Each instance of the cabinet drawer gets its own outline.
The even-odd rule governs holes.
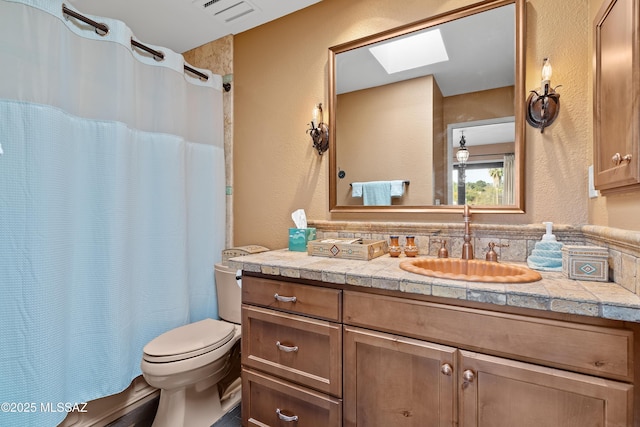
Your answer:
[[[338,397],[342,396],[342,325],[330,322],[252,306],[242,305],[242,362],[244,366],[251,367]]]
[[[326,288],[247,276],[243,276],[242,283],[242,297],[243,303],[264,306],[276,309],[325,319],[340,322],[341,318],[341,290]]]
[[[252,370],[242,369],[242,417],[244,426],[287,426],[285,425],[312,427],[342,427],[342,404],[341,400],[322,394]]]
[[[344,296],[344,323],[385,331],[492,354],[624,381],[633,381],[633,331],[618,329],[493,312],[397,298],[345,291]]]

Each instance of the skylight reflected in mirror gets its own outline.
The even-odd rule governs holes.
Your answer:
[[[439,28],[431,31],[415,34],[411,36],[399,39],[395,39],[389,42],[368,48],[372,54],[384,68],[388,74],[391,74],[450,60],[447,53]]]

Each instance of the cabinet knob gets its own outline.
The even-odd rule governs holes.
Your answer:
[[[284,415],[278,407],[276,410],[276,414],[278,415],[279,419],[288,422],[294,422],[298,421],[298,416],[296,415],[290,416]]]
[[[619,153],[615,153],[611,160],[614,165],[617,166],[624,162],[629,163],[630,163],[632,159],[632,155],[631,154],[627,154],[623,156]]]
[[[289,297],[282,296],[277,293],[274,294],[274,299],[280,302],[290,302],[294,303],[298,300],[297,299],[295,296]]]
[[[447,376],[451,376],[453,372],[453,369],[450,364],[446,363],[441,366],[441,373]]]
[[[464,381],[470,383],[474,381],[475,379],[475,373],[471,370],[465,370],[463,373],[463,377]]]

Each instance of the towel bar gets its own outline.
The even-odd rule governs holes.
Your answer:
[[[410,183],[410,181],[409,180],[405,180],[402,182],[406,185],[409,185]],[[352,183],[348,184],[351,186],[354,184]]]

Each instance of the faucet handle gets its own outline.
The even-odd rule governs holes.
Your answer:
[[[486,261],[494,262],[498,262],[498,255],[494,249],[496,247],[500,248],[505,247],[509,247],[509,244],[497,244],[494,242],[489,242],[488,246],[488,250],[486,256]]]
[[[446,247],[447,240],[443,239],[437,239],[439,240],[434,240],[434,243],[440,243],[441,247],[438,251],[438,258],[448,258],[448,251]]]

